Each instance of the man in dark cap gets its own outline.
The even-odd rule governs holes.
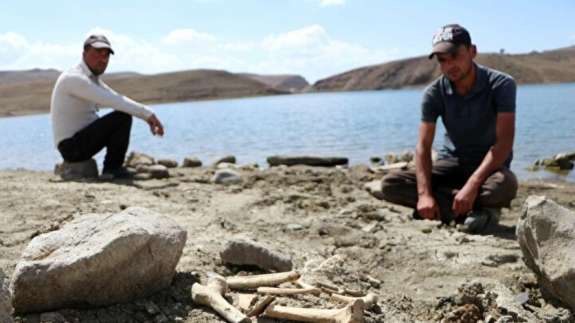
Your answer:
[[[461,230],[470,233],[479,233],[498,221],[501,208],[509,206],[517,191],[517,179],[510,169],[515,128],[516,84],[510,76],[474,63],[477,51],[468,31],[460,25],[453,24],[442,27],[433,37],[430,59],[435,57],[443,74],[425,89],[422,102],[422,115],[415,158],[416,169],[392,173],[383,178],[382,184],[383,198],[388,201],[415,208],[414,217],[449,222],[455,220]],[[431,153],[436,127],[436,121],[440,117],[446,130],[445,141],[438,160],[432,163]]]
[[[107,68],[110,56],[114,52],[108,39],[102,35],[90,35],[84,42],[83,58],[79,65],[61,74],[54,87],[51,100],[51,113],[54,141],[57,148],[66,162],[78,162],[90,159],[105,147],[106,151],[102,174],[106,178],[126,178],[131,175],[123,166],[129,143],[133,115],[147,122],[153,135],[163,136],[164,132],[162,124],[150,108],[116,92],[103,82],[100,78]],[[100,107],[109,107],[116,110],[99,118],[97,112]]]

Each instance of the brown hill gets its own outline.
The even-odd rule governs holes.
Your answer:
[[[191,70],[178,72],[149,75],[142,75],[134,73],[119,73],[107,75],[104,79],[114,89],[138,101],[146,103],[159,103],[222,98],[245,97],[249,96],[283,94],[289,92],[279,90],[247,77],[223,71],[213,70]],[[7,75],[3,83],[1,80],[3,75],[0,75],[0,116],[9,116],[42,113],[47,113],[49,109],[50,99],[52,89],[59,72],[50,69],[50,73],[43,73],[41,77],[35,78],[31,77],[29,71],[19,72],[27,75],[26,77]]]
[[[245,76],[265,84],[273,88],[283,91],[294,93],[300,92],[307,88],[309,84],[306,79],[298,75],[262,75],[246,73],[242,73],[241,76]]]
[[[347,91],[391,89],[412,86],[424,86],[440,75],[439,67],[434,60],[428,60],[426,56],[412,58],[389,62],[384,64],[363,67],[317,81],[313,86],[313,91]],[[543,52],[534,52],[527,54],[517,54],[513,55],[488,53],[478,55],[476,62],[503,71],[513,76],[519,84],[534,83],[558,83],[575,82],[575,46]]]

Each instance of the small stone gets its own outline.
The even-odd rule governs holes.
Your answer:
[[[236,162],[236,157],[232,155],[228,155],[230,156],[226,156],[218,160],[213,164],[216,165],[217,165],[221,163],[226,163],[235,164]]]
[[[94,159],[90,159],[85,161],[79,162],[63,162],[55,166],[55,174],[60,176],[60,177],[65,180],[94,179],[98,178],[98,173],[99,175],[97,164]]]
[[[242,182],[242,180],[241,175],[237,172],[233,170],[227,169],[222,169],[217,171],[211,179],[212,183],[219,184],[237,184]]]
[[[287,224],[286,226],[286,230],[291,231],[299,231],[304,229],[304,226],[300,224]]]
[[[177,161],[168,159],[159,159],[157,163],[166,167],[167,168],[176,168],[178,165]]]
[[[168,170],[166,166],[160,165],[151,165],[153,166],[149,166],[147,170],[151,177],[155,179],[159,179],[168,178],[170,175]]]
[[[189,167],[191,168],[200,167],[202,166],[202,162],[198,159],[194,157],[185,157],[183,161],[182,167]]]

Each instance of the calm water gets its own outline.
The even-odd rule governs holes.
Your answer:
[[[255,162],[264,165],[267,156],[275,154],[303,154],[348,156],[352,164],[369,163],[369,156],[382,156],[387,153],[413,149],[416,141],[419,121],[421,89],[386,91],[295,95],[157,105],[155,110],[165,125],[167,133],[163,138],[151,137],[145,123],[138,120],[134,123],[131,150],[141,151],[157,157],[170,158],[180,161],[187,156],[198,156],[205,164],[225,155],[234,154],[240,164]],[[514,160],[512,167],[523,179],[537,177],[554,177],[558,176],[544,172],[529,173],[524,169],[535,160],[565,151],[575,151],[575,84],[520,86],[518,93],[518,113]],[[49,115],[0,119],[0,126],[5,135],[0,138],[0,168],[22,168],[42,170],[51,170],[60,159],[52,143]],[[440,125],[435,147],[439,147],[443,140],[443,129]],[[565,178],[571,181],[575,180],[575,171]],[[101,152],[98,157],[101,162],[102,156]]]

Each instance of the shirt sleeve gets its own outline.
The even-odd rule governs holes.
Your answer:
[[[494,101],[496,110],[498,113],[503,112],[515,112],[516,108],[516,84],[512,77],[505,76],[495,82],[494,87]]]
[[[432,84],[426,88],[423,95],[421,108],[422,116],[421,120],[424,122],[435,123],[440,114],[441,108],[442,107],[440,94],[437,89],[436,84]]]
[[[148,107],[116,92],[103,83],[99,84],[90,80],[89,78],[79,75],[74,75],[66,78],[64,86],[70,95],[93,102],[103,107],[109,107],[129,114],[145,120],[149,118],[154,112]]]

